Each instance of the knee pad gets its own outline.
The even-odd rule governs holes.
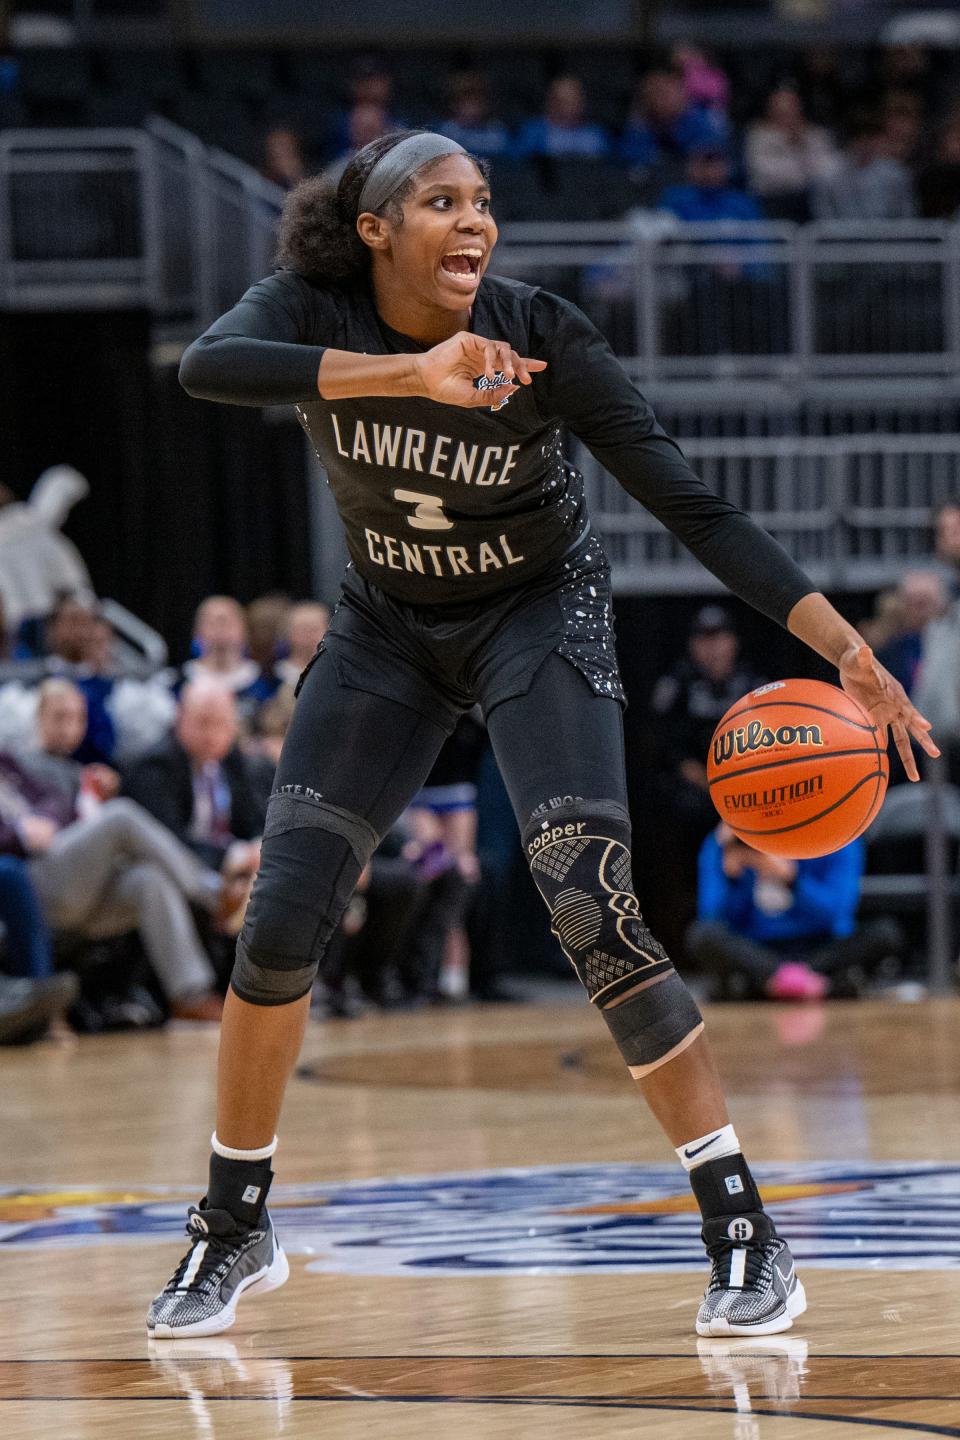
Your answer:
[[[328,944],[362,872],[380,839],[364,819],[315,797],[280,791],[270,797],[264,831],[260,867],[238,943],[231,985],[240,998],[253,1004],[272,1005],[291,1003],[309,992]]]
[[[600,1008],[632,1074],[638,1077],[671,1059],[695,1039],[703,1027],[699,1011],[670,960],[643,920],[632,882],[630,818],[624,808],[612,802],[580,800],[552,811],[548,819],[536,821],[525,831],[523,842],[535,882],[551,913],[551,927],[594,1004]]]

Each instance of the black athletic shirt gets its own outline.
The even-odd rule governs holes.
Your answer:
[[[497,412],[444,405],[427,399],[376,397],[326,401],[318,394],[317,373],[325,347],[370,354],[409,353],[428,348],[388,328],[377,314],[370,287],[341,288],[309,282],[291,271],[280,271],[256,284],[184,354],[180,380],[191,396],[250,405],[293,403],[329,477],[356,570],[391,596],[415,604],[475,600],[540,576],[578,546],[589,529],[581,476],[563,460],[563,426],[569,427],[625,489],[666,525],[725,585],[779,623],[813,586],[780,546],[735,506],[713,494],[689,467],[677,445],[666,436],[599,332],[577,307],[546,291],[500,277],[485,276],[475,297],[470,328],[479,336],[508,342],[520,355],[545,359],[549,365]]]

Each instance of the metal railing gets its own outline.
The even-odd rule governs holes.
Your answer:
[[[114,308],[145,308],[161,319],[180,319],[195,332],[231,305],[252,280],[270,272],[283,191],[231,156],[202,144],[195,136],[156,116],[141,130],[8,130],[0,134],[0,305],[7,309]]]
[[[750,376],[791,379],[829,376],[960,373],[960,225],[935,221],[786,223],[724,222],[679,225],[668,217],[645,214],[633,221],[598,224],[506,224],[494,261],[499,272],[561,292],[589,314],[619,354],[635,358],[641,381]]]
[[[908,566],[929,564],[931,511],[940,503],[960,493],[960,435],[853,435],[818,438],[783,437],[698,439],[683,442],[685,456],[712,489],[749,513],[784,545],[819,587],[835,590],[866,589],[889,584]],[[585,475],[593,522],[603,537],[611,562],[615,588],[622,593],[709,592],[721,586],[645,508],[637,504],[580,444],[573,456]]]
[[[768,382],[863,376],[960,376],[960,223],[922,222],[723,223],[680,225],[667,216],[645,213],[628,220],[602,224],[508,224],[494,258],[496,270],[563,293],[588,312],[644,385],[751,377]],[[55,308],[71,304],[140,306],[197,330],[231,305],[248,284],[271,269],[277,221],[285,194],[248,166],[165,120],[153,116],[142,130],[5,131],[0,137],[0,303],[7,308]]]

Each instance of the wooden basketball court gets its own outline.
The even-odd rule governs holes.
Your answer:
[[[0,1157],[0,1434],[10,1440],[314,1437],[623,1437],[665,1440],[819,1440],[840,1437],[960,1434],[960,1000],[904,1005],[865,1003],[814,1008],[718,1007],[706,1013],[743,1142],[798,1254],[811,1308],[787,1335],[748,1342],[698,1341],[692,1328],[705,1270],[688,1266],[696,1231],[683,1176],[625,1076],[600,1018],[583,1003],[405,1014],[312,1026],[283,1121],[274,1216],[292,1262],[288,1286],[240,1308],[237,1326],[218,1338],[147,1345],[144,1310],[182,1252],[182,1207],[201,1192],[207,1157],[216,1033],[185,1028],[0,1052],[5,1140]]]

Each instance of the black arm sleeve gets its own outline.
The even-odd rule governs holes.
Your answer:
[[[542,414],[562,420],[624,488],[662,522],[729,589],[783,626],[793,605],[816,588],[776,541],[737,507],[713,493],[691,469],[678,446],[661,430],[648,403],[635,389],[604,338],[580,310],[560,298],[540,290],[534,298],[531,313],[531,353],[548,361],[548,369],[534,379],[535,395]]]
[[[214,322],[183,354],[179,373],[180,383],[194,397],[236,404],[255,405],[308,403],[318,399],[318,370],[325,346],[309,343],[315,326],[307,283],[287,272],[280,272],[252,286],[231,310]]]

